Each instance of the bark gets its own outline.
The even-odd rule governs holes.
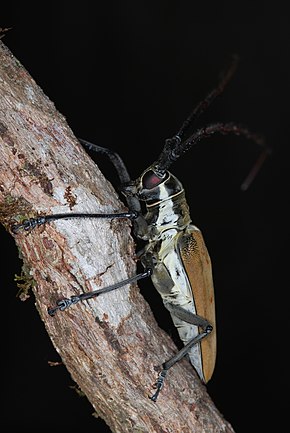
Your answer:
[[[26,272],[34,281],[33,289],[37,308],[48,334],[72,377],[86,395],[99,416],[103,418],[114,432],[145,432],[149,433],[174,432],[233,432],[231,426],[223,418],[215,407],[186,358],[172,369],[156,404],[148,399],[157,376],[156,367],[176,352],[176,348],[169,336],[159,329],[149,307],[140,294],[137,286],[126,287],[74,306],[52,318],[47,313],[48,306],[53,306],[58,299],[112,284],[135,274],[134,244],[130,234],[130,224],[124,220],[63,220],[37,228],[30,232],[13,235],[24,261]],[[124,208],[112,187],[80,146],[64,118],[8,49],[0,41],[0,201],[1,221],[10,232],[11,224],[25,218],[43,214],[70,212],[114,212]]]

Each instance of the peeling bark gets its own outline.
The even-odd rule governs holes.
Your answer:
[[[29,233],[20,233],[14,237],[26,267],[36,283],[33,288],[37,308],[52,341],[73,379],[88,398],[98,415],[103,418],[114,432],[174,433],[179,432],[234,432],[217,410],[187,360],[181,362],[172,369],[156,404],[148,399],[157,376],[156,367],[177,351],[170,337],[158,327],[148,305],[140,294],[136,286],[126,287],[74,306],[52,318],[47,313],[48,306],[53,306],[58,299],[105,286],[129,277],[135,274],[134,244],[130,234],[130,225],[127,221],[85,220],[62,220],[37,228]],[[124,208],[113,189],[81,147],[63,117],[9,50],[0,41],[0,219],[9,231],[12,224],[24,218],[43,214],[72,212],[115,212]]]

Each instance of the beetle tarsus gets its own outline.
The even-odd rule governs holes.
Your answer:
[[[205,332],[206,334],[210,334],[213,330],[213,326],[209,324],[206,326]]]
[[[46,217],[42,216],[41,217],[33,218],[28,219],[19,224],[12,225],[11,229],[14,234],[18,234],[17,233],[22,230],[26,231],[33,230],[34,228],[43,224],[46,222]]]
[[[48,313],[50,316],[54,316],[57,310],[63,311],[68,308],[73,304],[75,304],[81,300],[80,296],[71,296],[70,298],[66,298],[62,299],[57,302],[57,306],[53,308],[48,308]]]
[[[157,400],[158,396],[164,385],[164,381],[166,377],[168,370],[169,369],[163,369],[159,375],[154,387],[156,388],[156,392],[151,396],[148,398],[154,402],[158,401]]]

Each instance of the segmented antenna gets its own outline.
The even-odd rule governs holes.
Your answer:
[[[271,149],[266,147],[260,154],[257,160],[251,169],[249,173],[241,185],[241,189],[242,191],[246,191],[249,187],[253,181],[260,170],[266,159],[268,155],[270,155],[272,151]]]
[[[230,66],[221,80],[218,86],[209,93],[194,109],[182,125],[178,132],[171,138],[166,140],[165,145],[157,161],[153,164],[154,170],[158,176],[163,177],[167,169],[184,153],[204,138],[207,138],[216,133],[241,135],[250,140],[263,147],[263,150],[257,161],[251,169],[249,174],[241,186],[241,190],[246,190],[251,184],[264,162],[267,155],[271,153],[271,149],[266,146],[262,137],[258,134],[251,132],[247,127],[230,122],[225,123],[221,122],[211,124],[196,130],[190,137],[182,141],[182,137],[189,128],[209,106],[217,96],[222,93],[236,70],[238,58],[234,57]]]
[[[230,64],[226,71],[221,74],[221,79],[217,87],[212,90],[203,100],[199,102],[188,117],[183,123],[181,127],[175,136],[182,138],[191,125],[207,110],[210,105],[215,99],[218,96],[223,93],[226,86],[229,82],[236,71],[239,59],[237,55],[234,55]]]

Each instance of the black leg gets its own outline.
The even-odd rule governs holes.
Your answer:
[[[86,140],[79,138],[80,143],[89,149],[107,156],[113,164],[117,172],[119,177],[121,190],[124,193],[129,210],[138,214],[137,218],[134,219],[133,226],[133,230],[135,235],[142,238],[147,231],[147,224],[141,212],[141,207],[139,199],[136,195],[126,195],[124,187],[131,183],[131,179],[125,164],[119,154],[109,149],[92,143]]]
[[[156,402],[157,399],[160,392],[163,387],[165,379],[169,369],[186,355],[193,346],[203,340],[206,336],[210,334],[213,328],[211,324],[205,319],[186,310],[181,307],[171,304],[165,306],[170,312],[172,314],[187,323],[195,325],[202,328],[202,332],[201,332],[195,337],[191,340],[175,355],[163,364],[163,368],[157,380],[155,385],[156,391],[153,395],[149,397],[152,401]]]
[[[79,295],[74,295],[69,298],[65,298],[58,301],[56,306],[52,308],[48,308],[48,315],[54,316],[57,310],[63,311],[72,305],[77,303],[77,302],[86,300],[91,299],[100,295],[100,294],[107,293],[114,290],[136,282],[141,279],[149,277],[152,273],[150,269],[146,269],[143,273],[138,274],[135,276],[117,283],[116,284],[99,289],[90,292],[86,292]]]
[[[110,214],[87,214],[79,213],[63,214],[47,215],[25,220],[23,223],[12,225],[11,230],[15,234],[22,230],[29,231],[38,226],[45,224],[45,223],[61,219],[86,218],[128,218],[132,220],[136,220],[141,212],[141,208],[139,200],[137,198],[133,198],[128,202],[129,212]],[[119,155],[109,149],[94,144],[82,139],[78,139],[81,143],[90,149],[108,156],[115,167],[117,171],[121,184],[130,182],[130,177],[127,169],[123,161]]]
[[[119,154],[115,152],[110,149],[100,146],[83,139],[79,138],[78,137],[79,142],[86,147],[91,150],[105,155],[108,157],[114,166],[118,174],[120,181],[120,185],[130,182],[131,179],[125,164]]]
[[[13,225],[11,228],[12,232],[16,234],[22,230],[29,231],[39,226],[52,221],[63,219],[86,218],[92,219],[93,218],[106,218],[110,219],[117,218],[127,218],[133,220],[139,217],[136,211],[130,211],[128,212],[109,214],[93,214],[73,213],[57,214],[41,216],[34,218],[28,219],[23,221],[23,223]]]

